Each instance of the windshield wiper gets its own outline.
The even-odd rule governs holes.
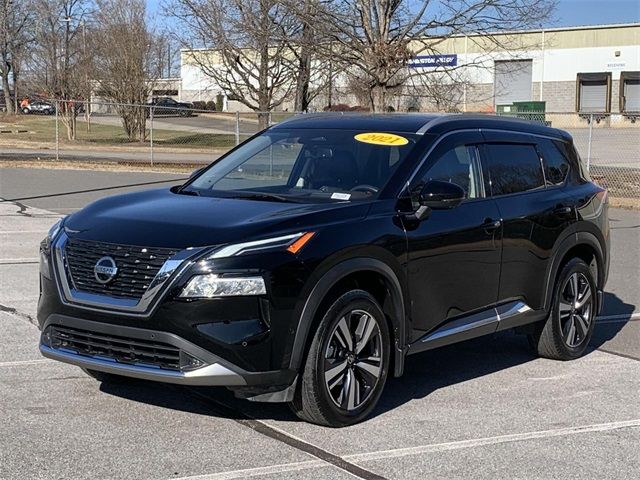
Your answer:
[[[275,194],[260,192],[235,192],[227,198],[237,198],[253,200],[258,200],[284,202],[296,202],[289,197],[284,196]]]

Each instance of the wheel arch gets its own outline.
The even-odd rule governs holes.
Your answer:
[[[553,259],[552,265],[547,280],[545,299],[545,310],[549,310],[553,296],[553,292],[559,273],[564,265],[572,258],[581,258],[589,267],[593,275],[596,282],[597,289],[601,290],[604,287],[606,271],[604,253],[603,248],[596,236],[589,232],[577,232],[576,234],[566,238],[560,245]],[[598,304],[597,308],[598,310],[602,307]]]
[[[343,261],[335,265],[324,274],[315,284],[303,307],[294,339],[290,362],[290,368],[295,371],[299,370],[306,356],[314,329],[320,320],[319,315],[327,304],[331,303],[342,293],[352,286],[367,291],[379,302],[388,322],[392,339],[392,361],[394,376],[399,376],[403,373],[406,339],[406,319],[404,297],[401,283],[393,269],[385,263],[380,260],[368,257],[359,257]]]

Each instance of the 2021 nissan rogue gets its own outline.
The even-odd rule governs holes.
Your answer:
[[[406,355],[511,328],[527,334],[538,355],[562,361],[582,356],[591,337],[609,267],[608,193],[590,180],[567,133],[538,124],[490,116],[384,115],[322,115],[299,116],[263,131],[192,176],[185,184],[100,199],[54,225],[41,245],[39,320],[41,331],[40,351],[47,357],[76,365],[103,382],[126,376],[181,384],[227,386],[239,397],[257,401],[287,402],[300,418],[322,425],[343,426],[360,421],[374,409],[389,375],[401,376]]]

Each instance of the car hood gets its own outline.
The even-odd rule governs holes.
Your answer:
[[[77,238],[112,243],[153,247],[184,248],[225,244],[314,229],[326,224],[357,220],[365,216],[370,206],[369,202],[351,203],[347,202],[312,204],[289,203],[184,195],[176,194],[167,189],[156,189],[104,198],[93,203],[67,218],[64,225],[68,235]]]

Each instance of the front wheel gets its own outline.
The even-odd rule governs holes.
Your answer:
[[[591,271],[585,262],[577,257],[567,263],[562,270],[555,286],[551,312],[545,323],[538,326],[534,333],[529,336],[529,342],[541,357],[559,360],[570,360],[580,357],[586,349],[594,331],[596,308],[596,286]]]
[[[379,400],[387,377],[390,361],[390,333],[384,314],[376,301],[369,293],[362,290],[352,290],[339,297],[326,312],[315,333],[304,367],[300,384],[290,407],[301,419],[324,426],[339,427],[356,423],[364,419],[373,409]]]

